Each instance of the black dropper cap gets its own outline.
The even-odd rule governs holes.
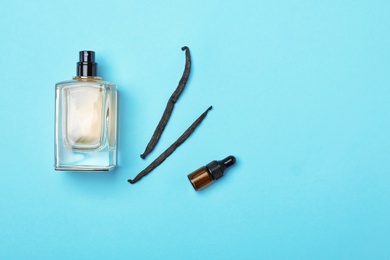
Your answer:
[[[95,61],[95,52],[93,51],[80,51],[79,54],[79,62],[77,62],[77,76],[82,77],[93,76],[91,77],[97,76],[97,64]]]
[[[213,161],[206,165],[206,167],[208,170],[213,180],[216,180],[220,178],[224,175],[224,171],[229,167],[233,165],[236,161],[235,157],[233,156],[229,156],[224,159],[219,161]]]

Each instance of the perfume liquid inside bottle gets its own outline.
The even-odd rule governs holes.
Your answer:
[[[117,90],[114,84],[107,82],[96,76],[97,68],[97,63],[95,63],[94,52],[90,51],[80,51],[80,59],[77,65],[77,76],[70,81],[61,82],[56,84],[55,115],[55,170],[82,171],[107,171],[113,169],[116,165],[117,122]]]

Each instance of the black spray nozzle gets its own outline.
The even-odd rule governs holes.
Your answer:
[[[97,76],[97,64],[95,61],[95,52],[93,51],[80,51],[79,54],[79,62],[77,62],[77,76],[85,77],[90,76]]]
[[[79,54],[79,62],[93,62],[91,63],[95,62],[95,52],[93,51],[80,51]]]

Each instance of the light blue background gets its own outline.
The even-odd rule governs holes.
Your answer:
[[[390,259],[390,112],[390,1],[384,1],[118,1],[7,1],[1,2],[0,15],[1,126],[0,223],[0,259],[128,259],[132,258],[191,259]],[[106,80],[116,83],[120,92],[119,167],[111,173],[55,172],[53,168],[54,110],[54,83],[74,77],[79,50],[90,49],[95,50],[101,74]],[[190,80],[178,103],[159,144],[145,162],[139,158],[151,136],[169,97],[177,85],[184,67],[185,55],[180,49],[184,44],[190,46],[193,62]],[[214,159],[221,159],[230,154],[237,156],[237,164],[219,181],[202,192],[195,192],[186,178],[187,174]],[[127,183],[173,142],[209,105],[215,106],[200,127],[178,150],[157,169],[134,186]]]

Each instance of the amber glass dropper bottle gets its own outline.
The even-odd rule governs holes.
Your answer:
[[[236,162],[236,160],[234,156],[229,156],[224,159],[219,161],[213,161],[208,164],[205,166],[198,169],[187,176],[195,190],[197,191],[206,187],[213,183],[215,181],[223,176],[226,169],[231,166]]]

